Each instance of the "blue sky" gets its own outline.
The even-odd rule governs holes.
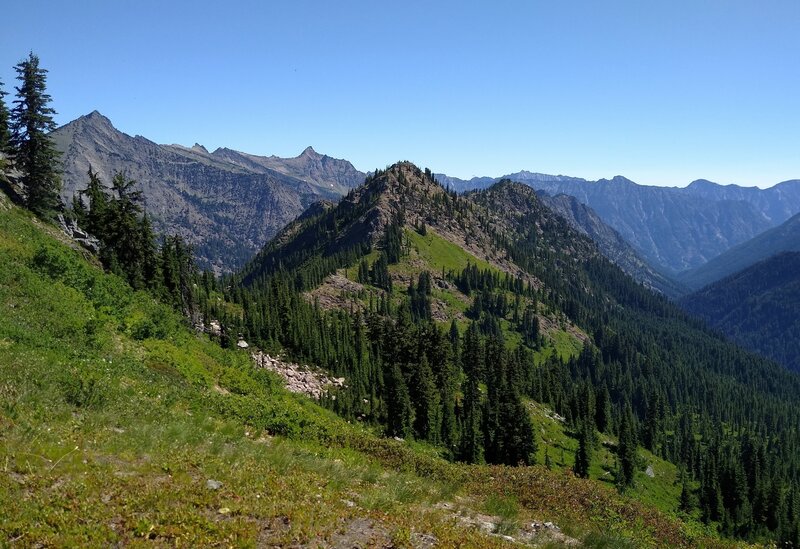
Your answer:
[[[405,159],[454,176],[499,175],[523,169],[595,179],[620,174],[644,184],[684,186],[696,178],[764,187],[800,176],[800,0],[649,1],[387,2],[370,1],[216,2],[5,0],[0,38],[0,77],[10,93],[15,85],[13,66],[33,49],[49,72],[48,87],[61,124],[96,109],[108,116],[119,129],[163,143],[202,144],[211,150],[219,145],[264,155],[297,156],[307,145],[332,156],[348,159],[364,171]]]

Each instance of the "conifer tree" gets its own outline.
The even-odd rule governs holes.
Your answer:
[[[589,478],[589,469],[591,464],[594,442],[594,438],[593,427],[587,422],[582,422],[578,431],[578,444],[575,455],[575,461],[573,469],[577,477],[585,478]]]
[[[415,419],[415,430],[419,438],[430,441],[435,444],[440,442],[440,438],[442,423],[442,413],[440,395],[437,389],[434,375],[429,365],[427,357],[423,354],[417,367],[415,392],[416,396]]]
[[[399,365],[393,363],[389,368],[387,379],[387,408],[388,430],[390,435],[405,438],[409,437],[413,433],[414,413],[408,388]]]
[[[685,470],[681,470],[681,485],[682,487],[679,502],[679,510],[685,513],[689,513],[694,509],[695,505],[694,498],[688,477]]]
[[[51,98],[46,92],[46,78],[47,70],[40,68],[38,57],[31,52],[28,57],[15,66],[20,84],[16,89],[17,95],[10,117],[11,142],[15,152],[15,163],[22,173],[22,183],[25,187],[27,207],[39,216],[52,216],[61,204],[59,195],[61,184],[58,152],[49,134],[57,127],[53,119],[55,112],[49,105]]]
[[[369,269],[369,265],[366,259],[362,259],[359,264],[357,275],[357,281],[362,284],[367,284],[370,282]]]
[[[709,450],[704,461],[700,482],[700,505],[702,513],[702,517],[705,522],[718,521],[723,517],[724,509],[719,481],[717,466],[713,451]]]
[[[462,355],[462,365],[465,376],[461,446],[459,456],[461,460],[470,463],[480,463],[483,459],[481,403],[480,383],[483,369],[483,355],[481,347],[480,336],[477,325],[473,321],[464,335]]]
[[[0,79],[0,158],[5,157],[7,158],[0,161],[0,170],[5,163],[7,163],[8,157],[13,157],[13,149],[11,145],[10,118],[9,111],[4,98],[7,94],[4,89],[3,83]]]
[[[611,419],[611,398],[607,386],[603,385],[602,390],[597,393],[595,409],[595,424],[598,431],[602,433],[605,433],[609,432]]]
[[[637,440],[633,423],[633,416],[630,405],[626,405],[625,409],[622,415],[618,437],[618,441],[617,454],[619,466],[617,474],[617,485],[623,490],[632,485],[634,481],[634,477],[637,460]]]

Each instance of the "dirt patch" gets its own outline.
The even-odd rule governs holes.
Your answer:
[[[332,549],[375,548],[390,548],[394,547],[392,540],[386,527],[379,523],[369,518],[356,518],[351,520],[339,531],[332,536],[329,542],[323,544],[322,546]]]

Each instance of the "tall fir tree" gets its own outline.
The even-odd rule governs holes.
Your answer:
[[[589,469],[591,465],[594,443],[594,429],[591,423],[585,421],[580,424],[578,431],[578,444],[575,455],[575,461],[573,469],[577,477],[585,478],[589,478]]]
[[[617,484],[620,489],[623,490],[633,485],[635,472],[637,461],[637,440],[635,427],[633,423],[633,415],[630,405],[626,404],[622,416],[618,436],[617,454],[619,467],[617,473]]]
[[[461,357],[463,370],[465,375],[461,445],[459,456],[460,460],[470,463],[479,463],[483,461],[482,424],[480,383],[482,378],[483,368],[483,354],[478,326],[473,321],[465,333]]]
[[[60,156],[49,134],[57,127],[53,119],[55,112],[50,106],[51,98],[46,92],[46,79],[47,71],[39,66],[39,58],[31,52],[27,58],[15,66],[20,85],[16,87],[17,95],[10,117],[11,142],[15,152],[15,164],[22,173],[21,181],[25,188],[27,207],[39,216],[52,217],[61,205],[59,193],[61,186],[59,160]]]
[[[6,159],[0,161],[0,168],[3,164],[7,164],[7,159],[13,156],[13,149],[11,144],[10,115],[7,105],[4,98],[9,94],[4,89],[4,84],[0,79],[0,155]]]

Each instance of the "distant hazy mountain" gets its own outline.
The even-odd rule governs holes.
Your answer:
[[[322,195],[333,193],[337,195],[343,195],[350,189],[364,182],[365,174],[355,169],[351,163],[316,153],[313,148],[309,146],[298,157],[290,158],[282,158],[275,156],[266,157],[253,155],[225,148],[217,149],[212,153],[214,157],[222,159],[250,170],[262,173],[273,171],[305,181],[317,187]]]
[[[474,177],[468,180],[465,180],[443,174],[435,174],[436,179],[444,186],[456,191],[461,192],[471,190],[488,188],[495,183],[503,179],[509,179],[513,181],[525,183],[534,188],[538,189],[536,183],[583,182],[587,181],[583,179],[560,175],[552,175],[530,172],[524,171],[499,177]]]
[[[108,185],[115,171],[125,171],[129,177],[139,182],[148,212],[153,218],[155,228],[162,232],[182,234],[193,246],[202,265],[212,267],[218,272],[227,272],[246,261],[285,225],[319,199],[336,199],[350,188],[363,182],[364,174],[356,170],[349,162],[318,154],[310,147],[296,158],[261,157],[224,149],[210,153],[202,146],[159,145],[141,136],[132,137],[117,130],[106,117],[95,111],[63,126],[53,133],[56,144],[63,153],[64,175],[63,197],[68,204],[74,193],[86,186],[88,169],[90,165]]]
[[[800,211],[800,180],[792,180],[783,182],[766,189],[762,189],[755,187],[743,187],[736,185],[722,185],[701,179],[693,182],[683,190],[686,194],[710,200],[728,200],[743,201],[752,204],[776,225],[781,223]]]
[[[681,304],[687,311],[704,319],[743,346],[775,360],[794,370],[800,371],[800,252],[784,252],[750,266],[746,269],[716,282],[682,299]]]
[[[696,181],[686,188],[658,187],[639,185],[621,176],[608,180],[591,181],[567,176],[556,176],[523,171],[498,178],[475,178],[466,181],[437,174],[438,180],[456,190],[487,187],[502,177],[521,182],[552,195],[567,194],[592,207],[603,221],[620,233],[647,261],[671,274],[700,266],[733,246],[783,222],[790,216],[800,212],[800,180],[787,181],[769,189],[747,188],[731,185],[724,186],[703,180]]]
[[[753,238],[734,247],[703,265],[695,269],[680,274],[678,278],[684,284],[692,289],[698,289],[749,267],[758,262],[782,252],[791,251],[800,252],[800,213],[779,226],[760,234]]]
[[[553,197],[548,195],[543,191],[537,191],[539,198],[545,205],[567,221],[575,229],[582,234],[590,237],[597,245],[603,255],[619,266],[624,271],[636,280],[646,286],[670,297],[676,297],[686,293],[685,289],[676,282],[654,268],[640,256],[638,252],[615,230],[604,222],[593,209],[580,202],[574,197],[562,194]]]

